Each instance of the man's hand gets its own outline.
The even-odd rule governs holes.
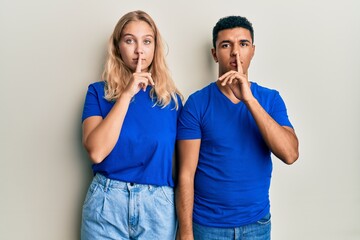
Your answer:
[[[253,98],[253,96],[250,87],[250,83],[249,83],[247,74],[244,73],[243,70],[241,63],[239,54],[236,54],[237,71],[232,70],[222,75],[218,80],[221,81],[221,85],[224,86],[228,85],[232,91],[236,98],[237,98],[241,101],[245,101],[245,102]]]

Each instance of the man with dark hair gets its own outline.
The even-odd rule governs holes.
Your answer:
[[[247,18],[239,16],[229,16],[219,20],[213,29],[213,36],[212,34],[213,40],[213,48],[216,49],[216,39],[217,41],[219,31],[239,27],[249,30],[251,36],[252,42],[253,44],[254,42],[254,31],[252,25],[252,23],[247,20]]]
[[[278,91],[263,87],[254,82],[248,80],[248,69],[255,52],[253,25],[245,18],[238,16],[229,16],[219,20],[213,29],[213,49],[211,50],[213,58],[218,64],[218,77],[217,81],[190,95],[183,109],[178,122],[178,131],[177,135],[179,159],[179,174],[176,200],[179,223],[178,239],[246,239],[269,240],[271,231],[269,191],[272,169],[271,153],[287,164],[293,164],[298,158],[298,140],[292,125],[289,120],[285,104]]]

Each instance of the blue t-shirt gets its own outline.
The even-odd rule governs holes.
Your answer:
[[[94,173],[100,173],[111,179],[142,184],[149,184],[163,186],[174,186],[172,175],[172,160],[176,137],[177,119],[182,106],[181,100],[178,96],[179,107],[176,111],[174,101],[164,108],[157,105],[154,106],[155,101],[148,95],[152,87],[148,86],[145,92],[141,90],[136,94],[130,104],[126,115],[124,121],[119,138],[115,146],[108,156],[100,164],[93,164],[92,168]],[[105,118],[113,106],[115,102],[107,101],[104,97],[104,82],[97,82],[89,85],[85,101],[82,117],[82,121],[91,116],[99,116]]]
[[[195,176],[193,221],[206,226],[217,227],[237,227],[252,223],[263,217],[270,212],[269,191],[272,169],[271,152],[264,141],[256,124],[251,114],[243,102],[234,104],[223,94],[214,82],[206,87],[190,95],[179,118],[177,140],[201,139],[199,159]],[[285,104],[277,91],[262,87],[252,81],[251,90],[254,96],[275,121],[284,126],[292,127],[287,115]]]

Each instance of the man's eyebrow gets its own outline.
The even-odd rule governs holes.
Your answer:
[[[242,39],[238,42],[244,43],[247,42],[247,43],[251,43],[251,41],[247,39]],[[220,44],[227,43],[231,43],[231,41],[229,40],[224,40],[219,43]]]
[[[224,40],[220,42],[219,41],[219,45],[225,43],[231,43],[231,41],[229,40]]]
[[[249,40],[245,39],[241,39],[240,41],[241,43],[245,43],[246,42],[251,43]]]

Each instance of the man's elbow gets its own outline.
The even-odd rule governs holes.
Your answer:
[[[291,165],[298,160],[299,156],[299,152],[297,148],[296,150],[293,151],[287,154],[287,155],[280,159],[286,164],[289,165]]]

